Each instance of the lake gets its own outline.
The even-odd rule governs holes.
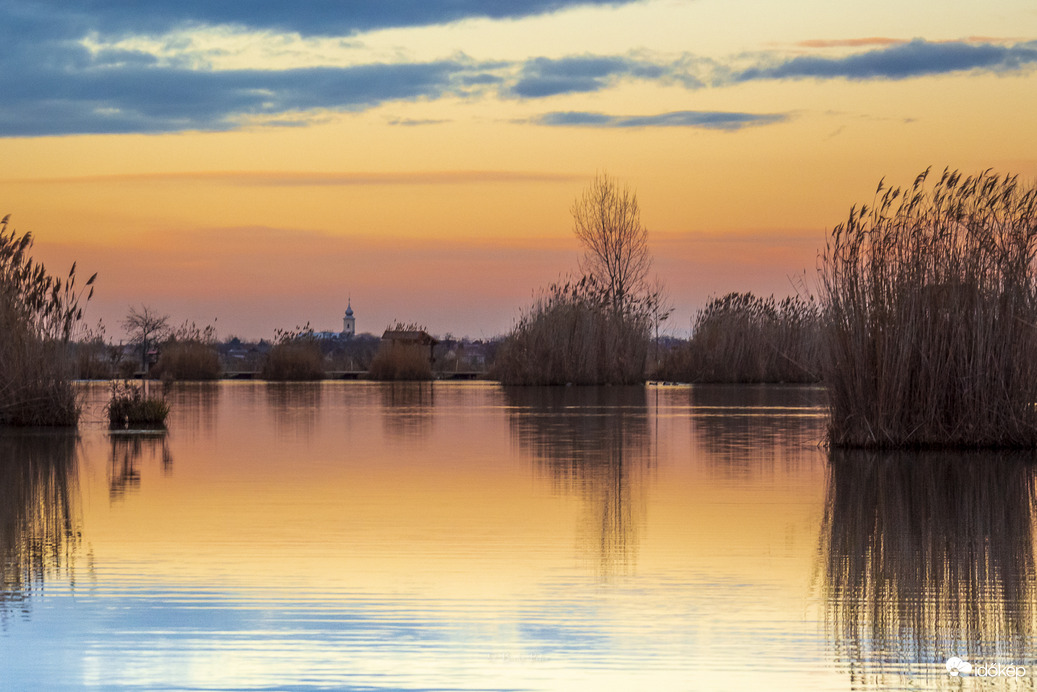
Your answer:
[[[84,384],[85,410],[78,434],[0,431],[0,554],[4,563],[0,599],[0,687],[5,689],[260,690],[829,690],[1034,689],[1037,671],[1033,456],[1001,453],[830,453],[819,444],[825,426],[824,391],[810,387],[724,386],[507,389],[491,383],[223,383],[174,386],[168,435],[109,434],[101,420],[108,387]]]

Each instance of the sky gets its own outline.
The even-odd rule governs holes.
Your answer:
[[[578,271],[580,248],[573,234],[570,206],[598,173],[606,172],[636,191],[655,260],[653,270],[675,309],[666,331],[681,335],[710,296],[739,290],[781,296],[811,290],[826,235],[857,204],[871,201],[879,180],[907,185],[925,168],[1014,173],[1027,182],[1037,180],[1037,7],[1032,0],[868,0],[660,0],[624,1],[325,0],[226,2],[195,0],[0,0],[0,213],[36,238],[35,255],[59,276],[75,261],[82,275],[99,274],[85,321],[104,323],[108,339],[124,339],[120,322],[131,305],[147,305],[179,322],[214,323],[221,337],[270,338],[276,329],[308,324],[317,329],[340,330],[347,301],[352,301],[358,332],[379,333],[394,320],[422,323],[437,335],[489,337],[506,332],[540,289]]]

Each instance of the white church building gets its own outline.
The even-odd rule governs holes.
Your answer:
[[[343,328],[341,332],[323,331],[314,333],[315,338],[323,340],[350,339],[354,337],[356,333],[354,312],[351,306],[351,297],[347,302],[347,306],[343,320]]]

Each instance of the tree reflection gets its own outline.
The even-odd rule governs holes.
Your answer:
[[[688,389],[692,414],[690,419],[696,436],[706,451],[705,459],[718,474],[740,479],[779,468],[791,470],[804,463],[814,463],[817,446],[823,435],[826,416],[824,389],[813,386],[734,385],[694,385]]]
[[[936,676],[941,685],[953,681],[942,664],[953,655],[974,663],[1033,664],[1035,618],[1034,501],[1035,468],[1032,455],[965,452],[890,453],[841,451],[831,453],[828,490],[820,546],[820,586],[826,603],[828,631],[838,658],[848,666],[858,687],[885,687],[891,675]]]
[[[414,382],[391,382],[382,384],[382,410],[384,430],[392,436],[401,439],[420,440],[425,438],[431,433],[434,409],[434,383],[425,381]]]
[[[143,460],[159,460],[164,473],[169,474],[172,470],[173,459],[165,431],[152,433],[110,434],[109,473],[109,496],[111,500],[119,499],[129,491],[138,489],[141,483],[140,466]]]
[[[585,511],[582,522],[583,546],[594,554],[599,574],[604,577],[630,572],[635,562],[639,531],[644,519],[642,475],[652,464],[653,443],[649,432],[646,390],[642,387],[566,388],[517,387],[504,389],[509,404],[512,435],[520,447],[532,454],[538,471],[547,474],[561,491],[576,494],[583,498]]]
[[[15,434],[5,431],[0,437],[0,554],[3,584],[0,593],[0,617],[5,619],[11,610],[28,611],[30,595],[41,590],[45,579],[62,573],[74,578],[73,561],[80,542],[80,520],[78,515],[77,456],[77,438],[74,433]]]

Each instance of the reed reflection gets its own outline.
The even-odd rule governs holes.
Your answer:
[[[838,660],[848,666],[858,687],[885,687],[893,676],[935,676],[941,685],[957,682],[942,666],[953,655],[973,663],[1025,665],[1031,673],[1026,685],[1033,686],[1035,603],[1034,513],[1035,468],[1033,455],[985,453],[891,453],[838,451],[830,454],[828,490],[819,551],[821,591],[827,606],[827,629]]]
[[[389,382],[382,385],[382,418],[385,431],[392,437],[403,439],[419,440],[427,437],[432,429],[435,400],[433,382]]]
[[[323,395],[323,385],[319,382],[268,382],[265,388],[269,408],[272,414],[277,432],[281,435],[291,434],[303,438],[310,438],[316,429],[320,414]]]
[[[823,389],[811,386],[695,385],[689,389],[693,430],[706,454],[705,458],[716,474],[742,479],[779,468],[786,471],[798,469],[802,464],[815,462],[818,441],[822,438],[825,418]]]
[[[171,406],[171,411],[175,421],[171,427],[175,427],[179,435],[184,434],[192,439],[200,434],[209,439],[214,437],[217,424],[217,414],[220,395],[222,388],[218,382],[179,382],[171,384],[164,393]]]
[[[141,482],[140,465],[146,461],[159,461],[164,475],[172,472],[173,459],[165,431],[151,433],[113,434],[109,436],[110,443],[108,472],[110,500],[120,499],[129,491],[139,489]]]
[[[643,474],[653,466],[653,443],[649,430],[646,390],[642,387],[596,387],[578,388],[519,387],[504,389],[510,409],[511,432],[519,447],[532,455],[536,471],[550,477],[560,491],[575,494],[584,499],[584,515],[581,521],[582,547],[593,554],[599,575],[604,577],[630,573],[636,561],[638,538],[644,519]]]
[[[0,621],[5,621],[12,611],[29,612],[29,600],[33,593],[42,591],[45,579],[60,575],[70,577],[74,585],[74,558],[81,540],[77,480],[77,437],[71,433],[15,434],[4,432],[0,437],[0,558],[2,562],[2,588],[0,592]]]

